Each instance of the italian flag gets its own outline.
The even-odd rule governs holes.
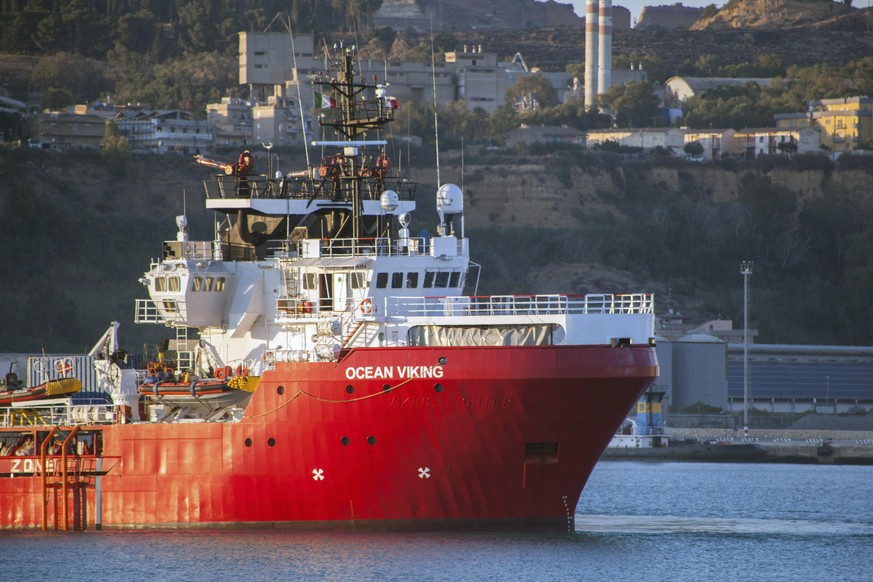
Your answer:
[[[331,109],[337,107],[336,101],[334,98],[319,92],[314,92],[314,107],[318,109]]]

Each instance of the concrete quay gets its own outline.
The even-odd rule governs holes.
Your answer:
[[[736,443],[755,443],[767,451],[768,455],[758,462],[808,463],[813,464],[852,464],[873,465],[873,432],[866,431],[816,430],[750,430],[747,437],[732,430],[712,429],[671,429],[669,432],[671,439],[693,438],[703,442],[710,441],[727,444]]]

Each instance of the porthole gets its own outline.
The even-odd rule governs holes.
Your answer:
[[[370,445],[375,445],[377,441],[375,436],[371,436],[373,435],[367,437],[367,443]]]
[[[275,439],[271,437],[267,441],[267,445],[271,447],[274,447],[276,443]]]
[[[355,388],[351,385],[347,385],[345,388],[345,391],[349,394],[355,393],[354,392]]]
[[[276,388],[277,394],[282,395],[285,393],[285,389],[284,386],[281,385]]]
[[[445,365],[447,362],[447,358],[443,356],[441,356],[440,358],[439,356],[438,363],[441,365]]]
[[[347,436],[343,436],[340,440],[341,444],[344,446],[348,446],[350,442],[350,440]]]
[[[434,385],[434,388],[435,392],[440,393],[442,392],[444,388],[442,384],[438,383]]]
[[[386,391],[390,391],[392,387],[388,384],[384,384],[382,387],[383,391],[388,392]]]
[[[246,438],[244,442],[244,445],[247,447],[251,447],[253,443],[252,439],[250,438]]]

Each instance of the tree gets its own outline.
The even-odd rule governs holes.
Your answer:
[[[798,145],[793,142],[782,142],[777,145],[777,149],[782,153],[788,154],[790,156],[796,153],[798,149]]]
[[[511,106],[523,98],[530,98],[535,99],[540,108],[555,106],[558,102],[557,97],[557,93],[554,88],[546,77],[539,73],[535,73],[531,75],[519,77],[515,84],[506,90],[506,104]]]
[[[58,111],[64,109],[69,106],[74,104],[76,100],[72,94],[66,90],[55,87],[49,87],[44,92],[40,104],[42,108],[54,111]]]
[[[157,21],[151,13],[145,12],[139,12],[132,14],[127,14],[121,17],[118,23],[118,42],[124,47],[129,50],[141,53],[146,53],[150,50],[158,31]]]
[[[692,157],[697,157],[701,156],[704,152],[704,148],[702,144],[698,141],[694,141],[686,144],[684,150],[686,154]]]
[[[600,97],[602,107],[611,113],[618,127],[649,127],[661,125],[660,103],[658,98],[654,93],[652,83],[648,81],[636,82],[631,81],[626,85],[614,85],[610,87],[606,94]]]
[[[104,136],[102,146],[103,153],[117,154],[119,153],[125,155],[129,153],[130,149],[127,138],[120,133],[117,126],[114,121],[108,120],[105,125]]]
[[[493,113],[489,119],[491,138],[498,145],[504,143],[506,134],[514,129],[518,128],[520,124],[519,116],[513,107],[501,106]]]
[[[92,100],[98,98],[102,92],[108,89],[109,85],[107,80],[92,61],[85,60],[71,53],[60,52],[51,56],[43,57],[31,73],[31,81],[36,89],[45,91],[52,87],[61,88],[79,100]]]
[[[119,131],[115,123],[111,120],[107,120],[105,125],[104,134],[101,150],[101,156],[111,172],[118,178],[122,177],[127,172],[128,164],[130,160],[130,147],[127,139]]]
[[[760,86],[752,81],[743,86],[727,85],[714,88],[688,100],[686,107],[685,122],[691,128],[731,127],[738,130],[744,127],[766,127],[772,124],[773,116],[779,109],[773,99]]]

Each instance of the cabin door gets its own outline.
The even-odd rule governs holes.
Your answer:
[[[348,303],[348,298],[347,273],[334,273],[332,282],[333,292],[333,311],[345,311]]]

